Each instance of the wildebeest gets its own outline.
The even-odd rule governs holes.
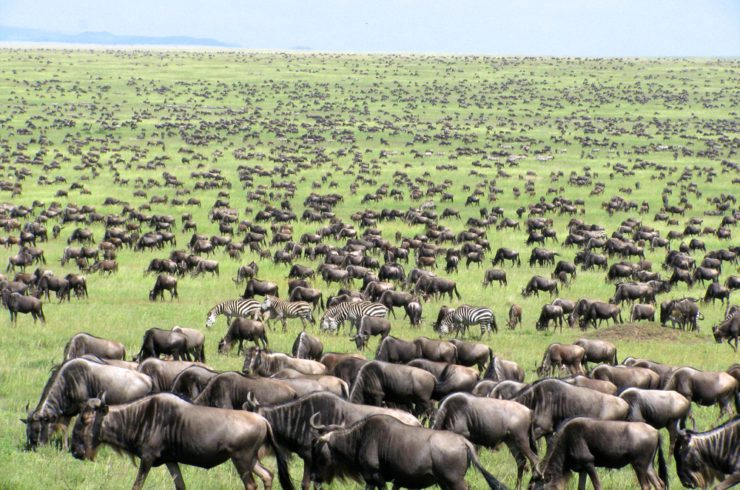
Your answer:
[[[583,329],[587,328],[589,321],[593,327],[597,329],[597,320],[599,327],[603,321],[608,322],[609,318],[615,323],[623,323],[620,306],[596,300],[587,305],[587,309],[580,316],[580,327]]]
[[[311,453],[312,443],[321,434],[312,427],[311,420],[320,417],[323,423],[329,426],[351,425],[372,415],[383,414],[391,416],[410,426],[421,426],[416,418],[404,411],[351,403],[331,393],[320,392],[310,394],[282,404],[267,406],[251,398],[244,404],[244,409],[255,412],[264,417],[272,425],[278,444],[302,458],[304,462],[302,488],[306,490],[310,487]]]
[[[459,339],[452,339],[449,342],[456,347],[456,354],[455,363],[465,366],[477,366],[480,373],[483,373],[487,365],[493,358],[493,351],[488,345],[481,343],[458,340]]]
[[[635,388],[628,388],[618,395],[629,404],[630,408],[628,416],[629,421],[645,422],[657,429],[665,428],[669,431],[670,441],[669,449],[672,453],[677,436],[677,430],[679,425],[683,428],[691,407],[690,401],[677,392],[669,390],[654,390]]]
[[[288,469],[288,462],[276,442],[270,425],[264,418],[253,413],[192,405],[173,394],[157,394],[134,402],[109,408],[105,399],[94,398],[86,402],[74,428],[72,440],[72,453],[75,458],[94,460],[99,444],[106,444],[140,458],[139,470],[133,488],[138,489],[142,487],[151,468],[165,464],[179,490],[185,487],[178,463],[209,469],[231,459],[246,489],[256,488],[252,474],[257,474],[267,489],[272,487],[272,473],[259,463],[259,451],[267,445],[276,453],[280,485],[284,489],[293,489]]]
[[[489,269],[485,271],[483,280],[482,284],[485,288],[494,281],[497,281],[500,285],[507,286],[507,279],[506,272],[501,269]]]
[[[591,339],[579,339],[573,343],[585,349],[585,355],[583,361],[584,367],[587,367],[588,362],[599,363],[606,363],[612,365],[618,364],[616,346],[609,342],[601,340]]]
[[[184,334],[186,338],[186,348],[188,352],[196,362],[206,362],[204,349],[205,337],[203,333],[194,329],[176,326],[172,328],[173,332]]]
[[[312,304],[313,309],[319,307],[322,311],[324,308],[323,292],[319,289],[304,287],[296,287],[289,293],[289,301],[293,302],[298,301],[304,301]]]
[[[185,397],[190,400],[195,400],[211,379],[221,373],[199,364],[193,364],[182,371],[181,370],[173,380],[171,384],[171,392]]]
[[[389,320],[385,318],[363,316],[360,321],[360,324],[356,335],[351,338],[355,343],[359,350],[364,349],[367,345],[368,339],[372,336],[381,335],[381,340],[389,335],[391,328],[391,324]]]
[[[559,324],[562,333],[563,317],[564,313],[562,307],[550,304],[546,304],[542,306],[540,315],[535,325],[537,330],[548,330],[550,321],[553,321],[553,332]]]
[[[522,307],[516,304],[512,304],[508,311],[508,315],[507,324],[510,329],[515,329],[517,325],[522,325]]]
[[[262,281],[254,278],[250,278],[246,285],[242,298],[245,299],[250,299],[256,296],[262,296],[271,295],[277,297],[279,297],[277,284],[267,281]]]
[[[417,298],[410,293],[399,291],[387,290],[382,292],[377,302],[384,305],[389,311],[391,315],[395,318],[396,316],[394,311],[394,307],[405,307]]]
[[[655,321],[655,306],[648,304],[634,304],[631,310],[630,317],[630,322],[636,322],[640,320],[644,320]]]
[[[426,337],[417,337],[412,342],[417,346],[417,357],[419,357],[432,361],[451,363],[455,363],[457,352],[456,346],[451,342],[444,340],[430,339]]]
[[[419,358],[418,347],[415,343],[396,338],[390,335],[381,340],[376,350],[375,359],[392,363],[406,363],[418,357]]]
[[[152,393],[171,391],[172,384],[177,376],[184,370],[194,365],[205,366],[204,364],[191,362],[192,361],[163,360],[152,357],[141,361],[135,369],[139,372],[148,375],[152,380]]]
[[[123,403],[140,398],[152,391],[152,381],[149,376],[127,369],[98,363],[82,358],[75,358],[53,368],[36,408],[28,413],[27,418],[21,420],[26,424],[27,448],[33,449],[42,444],[46,444],[56,430],[65,430],[71,418],[79,413],[80,406],[87,400],[98,395],[100,391],[105,391],[112,402]]]
[[[687,430],[678,430],[678,437],[674,450],[674,455],[676,462],[676,470],[682,484],[689,488],[707,488],[716,480],[720,480],[719,484],[713,488],[717,490],[726,490],[740,483],[740,423],[740,416],[735,418],[707,432],[699,433]]]
[[[2,289],[2,299],[3,303],[8,310],[10,315],[10,319],[13,324],[17,323],[18,313],[31,314],[35,323],[39,319],[45,324],[45,317],[42,302],[37,298],[29,296],[24,296],[16,292],[12,292],[7,289]]]
[[[738,389],[738,381],[730,375],[724,372],[703,372],[690,367],[683,367],[673,371],[662,386],[663,390],[672,390],[676,391],[691,401],[702,406],[720,405],[719,417],[726,413],[732,414],[730,403],[734,395],[736,412],[740,413],[740,393]]]
[[[389,406],[406,409],[418,416],[428,416],[432,408],[431,400],[436,382],[435,377],[430,373],[421,369],[403,365],[398,365],[375,360],[368,362],[361,367],[352,386],[349,400],[354,403],[359,403],[377,406]]]
[[[67,343],[64,349],[63,360],[65,361],[88,354],[91,354],[103,359],[125,359],[125,348],[123,344],[119,342],[98,337],[85,333],[77,333]]]
[[[536,371],[539,376],[552,375],[557,367],[561,369],[567,368],[571,375],[584,374],[582,365],[585,355],[585,349],[577,345],[570,345],[555,343],[549,345],[543,357],[543,359]]]
[[[234,342],[239,341],[237,353],[240,354],[243,350],[243,341],[253,341],[257,347],[269,348],[269,343],[266,334],[264,324],[260,321],[247,318],[236,317],[229,326],[225,336],[218,342],[218,352],[222,354],[228,353],[231,349]]]
[[[740,336],[740,315],[735,315],[723,321],[718,325],[713,328],[713,335],[716,342],[720,344],[726,340],[729,346],[730,345],[736,353],[738,350],[738,339]],[[734,347],[732,343],[733,338],[735,342]]]
[[[144,333],[141,349],[135,358],[135,360],[141,361],[150,357],[158,357],[161,355],[171,355],[176,360],[191,360],[187,347],[187,338],[184,334],[167,330],[156,328],[151,328]]]
[[[414,359],[406,365],[422,369],[434,375],[436,379],[435,387],[432,395],[434,399],[439,400],[452,393],[457,392],[471,392],[479,380],[479,375],[474,369],[467,367],[443,362],[433,361],[426,359]]]
[[[493,449],[500,443],[505,442],[517,464],[517,489],[520,485],[527,459],[533,468],[539,463],[533,441],[530,441],[532,414],[531,410],[515,402],[490,398],[481,398],[465,393],[456,393],[449,396],[442,401],[431,425],[432,430],[448,430],[461,435],[477,446],[483,446]]]
[[[499,248],[496,252],[494,257],[491,262],[492,262],[493,267],[507,260],[511,261],[513,266],[515,264],[521,267],[521,262],[519,252],[511,249],[505,248]]]
[[[308,359],[300,359],[294,358],[282,353],[271,353],[255,347],[250,347],[246,352],[243,370],[245,372],[253,372],[263,376],[270,376],[281,370],[288,368],[293,369],[304,374],[326,374],[326,367],[322,363]]]
[[[363,480],[367,487],[385,488],[386,482],[392,482],[396,488],[425,488],[435,484],[446,490],[460,490],[468,488],[463,479],[471,463],[482,473],[489,487],[493,489],[505,488],[481,466],[473,445],[462,436],[449,432],[408,426],[387,415],[373,415],[346,428],[328,427],[330,431],[317,439],[313,444],[311,478],[318,483],[331,483],[336,476],[348,477],[358,482]]]
[[[678,319],[682,329],[686,327],[686,325],[690,325],[694,331],[698,330],[697,320],[702,318],[699,306],[695,300],[691,298],[684,298],[680,299],[668,300],[662,302],[660,306],[660,322],[664,327],[670,319],[673,323]]]
[[[177,278],[168,274],[159,274],[156,280],[153,288],[149,293],[149,297],[150,301],[155,301],[158,297],[164,302],[164,291],[166,290],[170,292],[171,296],[171,300],[175,298],[179,298],[177,288]]]
[[[710,300],[714,304],[715,300],[719,299],[722,305],[723,304],[730,301],[731,290],[728,288],[716,282],[712,282],[707,288],[703,301],[707,304]]]
[[[660,384],[660,376],[652,370],[645,368],[619,365],[615,366],[603,365],[598,365],[591,371],[590,376],[593,378],[613,382],[619,389],[623,389],[632,387],[644,389],[658,389]]]
[[[509,380],[514,381],[523,382],[525,377],[524,369],[519,366],[516,362],[504,359],[498,356],[494,356],[490,361],[483,376],[484,380],[485,379],[501,382]]]
[[[319,338],[311,335],[304,331],[302,331],[297,336],[293,344],[291,351],[294,358],[301,359],[309,359],[319,361],[322,357],[324,348],[322,343]]]
[[[578,417],[568,421],[559,428],[552,441],[545,456],[530,482],[529,489],[534,490],[549,488],[564,488],[572,470],[579,473],[579,488],[585,489],[587,474],[596,490],[600,489],[601,485],[595,467],[620,468],[629,464],[634,468],[641,490],[663,490],[667,487],[668,475],[659,432],[649,425],[639,422],[629,422],[610,420],[600,420]],[[654,471],[653,462],[657,452],[658,458],[658,474]]]
[[[257,376],[253,376],[235,372],[224,372],[210,378],[193,402],[197,405],[210,406],[221,408],[238,409],[248,400],[249,396],[253,396],[261,403],[273,404],[281,403],[298,398],[296,390],[281,380]]]

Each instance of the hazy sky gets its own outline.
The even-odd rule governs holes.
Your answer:
[[[0,0],[0,25],[41,29],[73,34],[84,31],[105,31],[121,35],[210,37],[246,48],[263,49],[287,49],[302,47],[325,51],[457,53],[475,53],[505,55],[656,56],[740,56],[740,0],[368,0],[364,1],[338,0]]]

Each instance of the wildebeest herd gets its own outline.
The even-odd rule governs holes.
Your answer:
[[[19,84],[18,91],[40,99],[47,90],[65,103],[32,106],[14,94],[1,154],[6,202],[0,208],[1,243],[7,246],[7,269],[0,285],[16,345],[22,335],[44,338],[30,390],[39,401],[22,415],[29,450],[57,442],[77,459],[93,459],[102,444],[139,458],[134,488],[142,487],[151,467],[166,465],[177,489],[190,474],[179,464],[210,468],[231,460],[245,488],[273,486],[268,454],[275,457],[279,486],[292,489],[289,454],[303,460],[302,489],[350,479],[370,487],[468,489],[466,479],[491,488],[522,487],[529,472],[529,488],[564,488],[572,472],[597,488],[612,477],[598,468],[632,467],[635,475],[619,476],[622,486],[667,489],[672,470],[684,486],[727,488],[740,481],[740,366],[724,360],[735,359],[740,335],[740,307],[733,305],[739,249],[733,239],[740,212],[733,190],[738,181],[736,118],[679,117],[681,123],[655,116],[592,117],[604,103],[641,104],[675,111],[732,103],[734,96],[718,84],[710,90],[662,70],[673,65],[656,60],[636,69],[629,60],[530,60],[471,58],[370,58],[376,79],[351,57],[205,54],[157,53],[165,72],[175,63],[210,66],[209,57],[235,65],[327,72],[334,66],[349,77],[334,84],[249,75],[249,82],[160,78],[105,73],[82,84],[57,71],[44,82]],[[577,83],[554,91],[541,83],[539,70],[582,69],[581,63],[604,70],[648,70],[644,84],[627,87],[604,74],[604,86]],[[113,59],[122,65],[154,62],[153,53],[52,52],[59,56]],[[20,50],[3,53],[28,70],[34,57],[54,59],[51,54]],[[673,349],[711,353],[715,360],[681,354],[673,363]],[[479,85],[455,73],[455,65],[467,76],[492,71]],[[686,95],[674,86],[678,79],[692,87]],[[37,365],[60,359],[47,374]],[[704,74],[700,63],[686,61],[687,68]],[[74,102],[93,93],[97,103]],[[487,451],[506,446],[505,457]]]

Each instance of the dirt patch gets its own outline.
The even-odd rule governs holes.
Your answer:
[[[624,323],[626,324],[615,325],[591,331],[585,335],[588,338],[607,340],[615,340],[619,341],[624,340],[636,341],[651,340],[663,340],[673,342],[701,342],[703,339],[697,334],[662,326],[652,323]]]

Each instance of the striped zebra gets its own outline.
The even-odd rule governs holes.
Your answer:
[[[481,329],[481,337],[486,333],[491,334],[492,330],[497,332],[497,326],[495,318],[491,309],[483,307],[478,307],[466,305],[461,305],[454,309],[451,309],[438,325],[438,332],[442,335],[446,335],[453,331],[455,332],[455,336],[464,335],[467,328],[471,325],[479,324]]]
[[[218,304],[211,309],[207,314],[206,327],[210,329],[216,321],[217,316],[222,314],[226,316],[227,321],[230,325],[232,318],[236,317],[245,318],[251,317],[255,319],[259,319],[260,309],[260,305],[257,301],[250,299],[240,299],[228,300]]]
[[[304,330],[308,322],[315,325],[315,321],[312,315],[312,304],[304,301],[286,301],[271,295],[267,295],[260,307],[263,315],[268,322],[271,317],[279,318],[283,327],[283,332],[287,332],[287,319],[292,318],[298,318],[301,320]]]
[[[385,318],[388,314],[388,310],[383,304],[366,301],[358,302],[345,302],[338,304],[326,309],[321,320],[320,327],[322,331],[326,331],[337,332],[340,325],[345,321],[349,320],[351,324],[350,333],[352,325],[357,329],[360,321],[363,316],[369,316]]]

